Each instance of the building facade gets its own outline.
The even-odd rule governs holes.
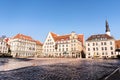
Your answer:
[[[30,57],[34,57],[36,50],[36,42],[29,36],[28,36],[21,34],[17,34],[17,35],[10,39],[8,42],[10,46],[11,51],[11,55],[14,57],[20,57],[25,58]]]
[[[109,26],[107,20],[106,23],[106,34],[91,35],[86,41],[86,58],[115,58],[116,57],[115,50],[115,39],[110,35],[110,31]]]
[[[8,51],[7,43],[4,38],[1,37],[0,40],[0,54],[5,54],[6,53],[7,55]]]
[[[43,57],[42,50],[42,45],[43,45],[40,41],[36,40],[35,43],[36,41],[36,53],[35,57]]]
[[[78,58],[82,57],[83,46],[84,42],[84,35],[82,34],[79,35],[74,32],[73,32],[70,34],[66,35],[62,35],[60,36],[54,33],[50,32],[49,33],[43,45],[43,53],[45,57],[80,57]]]
[[[120,40],[116,40],[115,43],[115,49],[116,47],[115,52],[117,56],[119,55],[120,57]]]

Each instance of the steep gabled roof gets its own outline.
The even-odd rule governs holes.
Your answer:
[[[52,32],[50,32],[54,40],[55,41],[68,40],[70,36],[71,35],[63,35],[59,36],[56,34]]]
[[[53,37],[57,37],[58,35],[52,32],[50,32],[52,36]]]
[[[68,40],[70,39],[71,34],[58,36],[58,35],[52,32],[51,33],[51,34],[54,40],[55,41]],[[85,35],[81,34],[79,36],[78,34],[78,39],[81,43],[82,41],[82,45],[84,41],[84,36]]]
[[[103,40],[106,39],[104,40],[108,39],[106,40],[111,39],[115,39],[113,37],[106,34],[99,34],[97,35],[92,35],[85,41],[97,40],[95,39],[100,40],[102,39]]]

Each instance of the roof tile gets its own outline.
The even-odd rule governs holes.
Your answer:
[[[92,35],[85,41],[89,41],[97,39],[101,40],[101,38],[106,39],[115,39],[113,37],[106,34],[99,34],[97,35]]]

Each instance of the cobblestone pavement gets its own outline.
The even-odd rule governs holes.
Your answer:
[[[27,62],[31,62],[35,64],[28,67],[21,68],[7,71],[0,71],[0,80],[103,80],[104,77],[108,75],[112,72],[117,68],[120,67],[119,64],[120,66],[120,60],[101,60],[97,59],[93,60],[93,59],[88,60],[82,59],[39,59],[35,60],[32,60]],[[46,62],[45,63],[45,64],[42,63]],[[48,60],[47,62],[45,61]]]

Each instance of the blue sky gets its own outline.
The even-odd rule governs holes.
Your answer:
[[[120,39],[120,0],[0,0],[0,35],[5,35],[9,37],[11,37],[19,33],[20,33],[31,36],[32,37],[37,40],[39,40],[43,43],[49,31],[50,32],[54,32],[61,35],[64,34],[68,34],[74,31],[78,34],[84,34],[86,40],[90,35],[96,34],[100,34],[105,33],[105,20],[107,19],[111,30],[111,34],[117,39]]]

